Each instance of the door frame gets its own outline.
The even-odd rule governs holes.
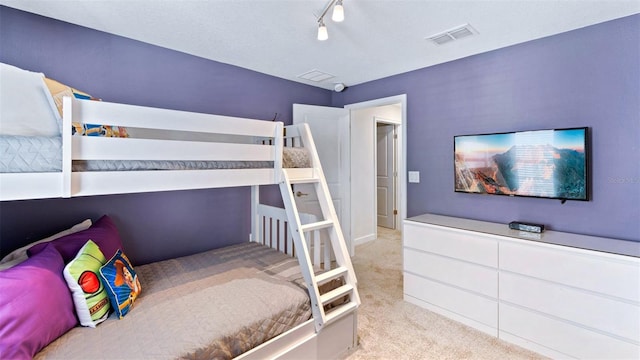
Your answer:
[[[406,94],[399,95],[376,99],[357,103],[348,104],[343,107],[351,111],[356,110],[382,106],[400,104],[401,108],[401,117],[400,122],[396,124],[397,136],[397,145],[400,150],[397,166],[398,176],[397,197],[399,200],[398,224],[406,218],[407,209],[406,186],[406,159],[407,151],[405,138],[406,140],[407,98]]]

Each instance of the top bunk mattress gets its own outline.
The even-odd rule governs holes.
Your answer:
[[[142,291],[130,313],[120,321],[113,315],[95,328],[76,327],[43,349],[34,359],[91,359],[106,358],[129,359],[186,359],[227,359],[235,357],[304,322],[311,317],[309,297],[296,259],[255,243],[245,243],[202,253],[135,267],[141,283]]]
[[[24,173],[59,172],[62,168],[62,137],[26,136],[0,136],[0,173]],[[240,169],[273,168],[273,162],[269,161],[170,161],[148,160],[94,160],[90,161],[73,161],[72,171],[130,171],[153,170],[192,170],[221,169]],[[303,148],[284,147],[283,156],[283,168],[302,168],[311,167],[308,152]]]
[[[62,137],[27,136],[6,136],[0,136],[0,168],[0,173],[39,172],[54,172],[61,171],[62,165]]]

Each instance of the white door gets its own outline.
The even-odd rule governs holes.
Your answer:
[[[377,176],[376,180],[377,188],[377,225],[395,230],[395,189],[394,185],[395,175],[395,166],[394,162],[395,156],[395,150],[394,141],[395,129],[394,125],[384,124],[378,123],[376,128],[377,138],[376,152]]]
[[[350,175],[349,144],[350,139],[349,128],[349,110],[338,108],[297,104],[293,104],[293,124],[305,123],[309,125],[332,199],[348,249],[353,256],[354,251],[350,233],[350,228],[349,179]],[[312,184],[296,184],[293,188],[297,206],[300,211],[321,216],[321,213],[316,194]]]

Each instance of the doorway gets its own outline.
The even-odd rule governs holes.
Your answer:
[[[391,210],[395,229],[400,228],[399,223],[406,215],[406,186],[405,182],[406,154],[406,145],[403,140],[406,136],[406,94],[364,102],[346,105],[345,109],[350,109],[351,167],[351,235],[354,246],[377,239],[378,221],[378,205],[385,201],[379,201],[378,195],[377,156],[377,131],[378,123],[389,125],[395,130],[396,136],[395,154],[394,159],[395,170],[392,174],[396,185],[395,196],[395,208]],[[393,210],[397,210],[397,214],[393,214]]]
[[[393,125],[396,133],[395,172],[395,209],[398,214],[394,214],[396,230],[406,213],[406,145],[404,141],[406,137],[406,94],[346,105],[343,109],[339,108],[294,104],[293,123],[305,122],[311,127],[312,133],[319,135],[329,129],[337,129],[337,133],[315,143],[326,175],[331,169],[340,169],[339,175],[333,179],[330,188],[332,199],[338,209],[338,214],[350,253],[354,256],[355,246],[376,239],[378,234],[376,157],[377,129],[377,122]],[[307,195],[305,191],[300,190],[301,195]],[[338,124],[346,124],[345,128]]]

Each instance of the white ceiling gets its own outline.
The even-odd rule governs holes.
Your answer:
[[[527,41],[630,15],[640,13],[640,0],[481,0],[469,1],[455,0],[344,0],[345,22],[332,23],[329,13],[325,20],[330,38],[323,42],[316,40],[317,19],[329,0],[37,0],[0,0],[0,4],[191,54],[205,58],[332,90],[334,83],[341,82],[350,86]],[[424,38],[466,23],[477,31],[477,35],[439,46]],[[296,76],[314,69],[336,76],[320,83],[300,79]]]

